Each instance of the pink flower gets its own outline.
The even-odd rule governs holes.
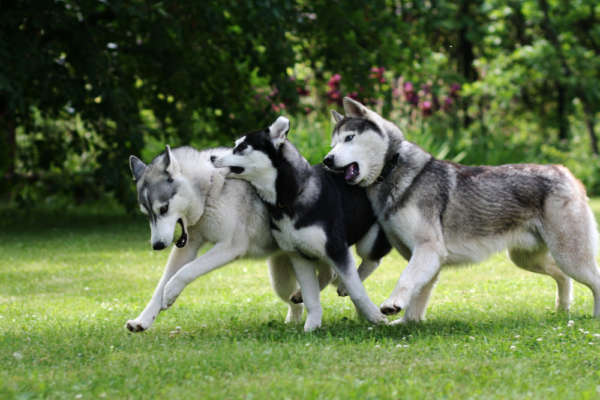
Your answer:
[[[336,73],[330,78],[328,82],[328,86],[332,88],[336,88],[338,87],[341,80],[341,75]]]
[[[384,67],[372,67],[370,71],[371,71],[370,75],[369,76],[370,78],[377,79],[380,83],[384,83],[386,80],[383,76],[385,69]]]
[[[407,81],[403,85],[403,89],[405,93],[412,93],[414,91],[414,87],[412,83]]]
[[[427,100],[422,102],[420,107],[422,112],[423,116],[428,116],[432,114],[433,112],[432,106],[432,102]]]

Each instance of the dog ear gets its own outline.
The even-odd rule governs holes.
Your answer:
[[[169,145],[166,145],[166,148],[164,160],[164,164],[165,170],[171,177],[179,173],[179,165],[176,159],[173,154]]]
[[[286,117],[280,116],[269,128],[269,133],[272,140],[275,146],[275,147],[279,147],[286,140],[290,127],[290,121]]]
[[[335,110],[331,110],[331,114],[333,122],[337,124],[339,122],[344,118],[344,116]]]
[[[146,164],[145,164],[137,157],[133,155],[132,154],[129,158],[129,164],[131,172],[135,181],[139,180],[143,174],[146,168]]]
[[[343,105],[345,114],[351,117],[368,118],[371,111],[361,103],[349,97],[343,97]]]

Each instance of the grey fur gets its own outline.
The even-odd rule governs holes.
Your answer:
[[[374,209],[391,243],[401,252],[408,250],[411,257],[391,296],[381,306],[383,312],[389,314],[406,309],[404,320],[418,321],[423,319],[428,298],[442,266],[479,262],[495,252],[508,248],[512,259],[520,267],[553,277],[557,283],[557,307],[568,310],[571,299],[571,277],[589,287],[594,295],[594,317],[600,317],[600,274],[595,259],[598,249],[598,235],[595,218],[589,207],[584,187],[565,167],[557,165],[522,164],[470,167],[436,159],[418,146],[406,140],[398,127],[356,101],[344,98],[346,118],[338,123],[333,132],[331,156],[339,163],[332,167],[338,169],[355,162],[359,165],[360,173],[352,183],[365,186]],[[362,136],[362,147],[369,146],[369,151],[350,146],[341,139],[351,132]],[[397,153],[398,162],[386,177],[380,178],[382,170]],[[374,129],[351,121],[358,119],[368,120],[380,129]]]

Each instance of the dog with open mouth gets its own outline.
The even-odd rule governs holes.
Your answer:
[[[300,286],[307,313],[307,318],[304,327],[305,331],[311,331],[321,326],[322,311],[315,269],[321,266],[334,270],[358,311],[371,323],[383,323],[387,320],[369,298],[361,282],[379,263],[380,259],[390,251],[391,247],[377,223],[364,189],[359,187],[351,187],[335,174],[326,171],[322,164],[311,166],[288,139],[289,119],[280,116],[272,125],[265,129],[249,133],[236,141],[235,147],[213,161],[215,165],[228,170],[230,177],[250,182],[269,209],[272,234],[280,248],[289,255]],[[366,268],[362,265],[357,272],[349,246],[356,244],[360,253],[366,254],[370,266]]]
[[[276,293],[289,307],[285,322],[301,322],[304,307],[295,297],[299,288],[289,258],[279,251],[269,229],[268,211],[252,187],[247,182],[225,179],[225,172],[214,167],[211,160],[227,151],[226,149],[211,149],[199,151],[189,147],[171,149],[168,145],[165,151],[147,165],[136,156],[130,156],[130,168],[136,183],[138,201],[142,212],[148,216],[151,232],[151,245],[154,250],[165,250],[175,240],[163,274],[150,301],[138,317],[126,323],[126,328],[133,332],[144,331],[150,327],[159,313],[172,305],[177,297],[187,285],[200,276],[223,266],[241,257],[268,257],[269,272],[272,285]],[[214,245],[200,257],[196,254],[206,242]],[[323,286],[331,280],[331,276],[324,275],[319,278]],[[181,235],[175,239],[176,225],[180,225]]]
[[[566,167],[558,165],[518,164],[491,166],[468,166],[437,159],[423,149],[406,139],[398,127],[361,103],[346,96],[343,101],[345,115],[332,111],[336,123],[332,135],[332,148],[323,161],[328,168],[341,174],[348,184],[365,188],[379,222],[391,243],[409,261],[390,296],[381,305],[380,309],[385,315],[405,311],[398,323],[423,320],[429,299],[442,267],[480,262],[497,252],[507,249],[511,260],[521,268],[552,277],[557,283],[556,308],[568,312],[572,299],[572,278],[585,285],[592,291],[594,299],[593,315],[600,319],[600,272],[597,265],[598,235],[596,220],[589,206],[585,189]]]

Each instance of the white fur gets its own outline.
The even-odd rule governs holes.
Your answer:
[[[228,177],[233,178],[251,181],[261,198],[265,201],[272,204],[276,202],[276,194],[275,185],[277,177],[277,171],[273,166],[268,156],[259,151],[253,151],[252,146],[248,146],[241,154],[234,154],[232,149],[228,150],[221,156],[215,160],[215,165],[219,168],[243,167],[244,171],[240,174],[234,173],[229,173]],[[236,146],[244,140],[240,139],[236,141]]]
[[[287,137],[287,134],[290,128],[290,121],[286,117],[280,116],[276,120],[269,128],[269,132],[273,142],[276,148],[282,145],[285,141]]]

